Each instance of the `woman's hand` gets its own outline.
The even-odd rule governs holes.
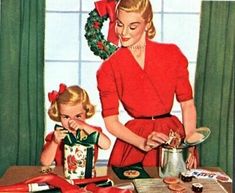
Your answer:
[[[189,147],[188,150],[188,157],[186,161],[186,165],[187,169],[189,169],[196,168],[198,165],[197,157],[197,153],[196,146],[192,146],[194,147]]]
[[[164,143],[168,140],[168,136],[163,133],[153,131],[153,132],[149,134],[146,140],[144,148],[144,151],[150,151],[150,150],[159,146]]]
[[[56,130],[54,132],[54,139],[53,139],[56,144],[60,144],[61,140],[64,139],[68,132],[68,131],[61,127],[56,127]]]

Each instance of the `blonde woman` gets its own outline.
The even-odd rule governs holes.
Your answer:
[[[159,146],[167,141],[170,130],[178,131],[182,138],[187,137],[196,130],[196,112],[192,93],[192,89],[189,80],[187,67],[188,61],[177,46],[173,44],[164,44],[151,41],[155,34],[155,30],[152,19],[153,15],[152,8],[149,0],[120,0],[117,5],[116,10],[116,32],[122,46],[102,64],[97,73],[98,88],[102,105],[102,113],[106,127],[117,139],[112,151],[109,161],[109,165],[120,166],[125,166],[141,162],[145,166],[158,166],[159,162],[158,157],[158,152]],[[170,114],[173,103],[174,95],[181,105],[183,125],[177,117]],[[127,112],[133,119],[124,124],[120,122],[118,109],[120,101]],[[187,168],[197,167],[197,162],[194,147],[188,149],[191,153],[187,162]]]

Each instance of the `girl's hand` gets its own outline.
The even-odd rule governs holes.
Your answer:
[[[69,126],[73,131],[77,131],[79,128],[79,130],[83,130],[85,125],[85,122],[81,120],[75,120],[71,119],[70,121],[69,119]]]
[[[191,147],[189,147],[188,150],[188,157],[186,161],[186,165],[187,169],[189,169],[196,168],[198,164],[197,159],[197,155],[196,151],[197,151],[195,146]]]
[[[159,146],[164,143],[168,140],[168,136],[163,133],[153,131],[153,132],[149,134],[146,140],[144,148],[144,151],[150,151],[150,150]]]
[[[54,132],[54,139],[53,139],[56,144],[60,144],[61,140],[64,139],[68,132],[68,131],[61,127],[57,127],[55,131]]]

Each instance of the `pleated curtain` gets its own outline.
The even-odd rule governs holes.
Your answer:
[[[199,146],[201,166],[214,166],[219,167],[232,176],[233,170],[233,153],[234,117],[234,80],[235,48],[235,2],[231,1],[202,1],[201,14],[200,34],[195,83],[195,99],[198,117],[197,121],[198,127],[205,126],[211,128],[211,134],[207,141]]]
[[[4,173],[7,168],[12,165],[34,165],[39,164],[39,157],[44,139],[44,58],[45,5],[45,0],[1,0],[0,9],[1,12],[0,17],[0,176]]]

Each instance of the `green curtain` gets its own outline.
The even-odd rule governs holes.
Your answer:
[[[202,1],[199,46],[195,82],[195,99],[198,117],[198,126],[206,126],[210,128],[212,133],[208,140],[200,146],[200,160],[202,166],[215,166],[219,167],[229,174],[232,178],[233,158],[233,143],[234,121],[234,88],[235,38],[235,2],[229,1]]]
[[[39,163],[40,152],[43,144],[44,134],[44,73],[44,44],[45,12],[45,0],[1,0],[0,37],[0,176],[11,165],[34,165]]]

